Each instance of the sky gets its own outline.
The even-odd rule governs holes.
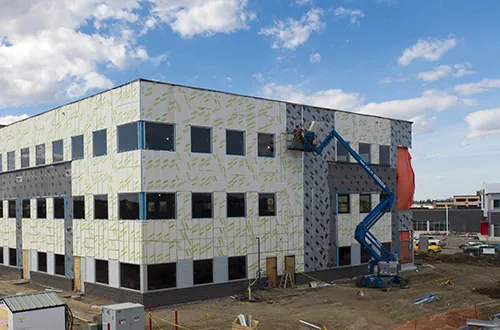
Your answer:
[[[40,0],[20,1],[0,0],[0,123],[9,123],[138,78],[151,79],[242,94],[276,99],[413,121],[413,145],[411,151],[416,178],[415,200],[445,198],[457,194],[474,194],[484,183],[500,182],[500,95],[500,37],[499,2],[495,0],[229,0]]]

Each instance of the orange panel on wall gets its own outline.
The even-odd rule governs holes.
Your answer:
[[[411,163],[411,156],[407,148],[403,147],[398,147],[397,152],[397,166],[398,188],[398,210],[409,210],[411,205],[413,204],[413,199],[415,188],[415,175]]]

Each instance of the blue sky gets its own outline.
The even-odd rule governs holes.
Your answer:
[[[416,174],[416,199],[443,198],[456,194],[474,193],[484,182],[500,182],[497,169],[500,159],[498,145],[500,130],[500,68],[497,64],[500,52],[498,11],[500,2],[492,0],[477,2],[463,0],[346,0],[342,1],[302,0],[75,0],[71,7],[63,0],[34,0],[26,4],[16,2],[0,13],[0,121],[8,122],[46,110],[69,101],[140,77],[250,95],[262,96],[414,121],[413,163]]]

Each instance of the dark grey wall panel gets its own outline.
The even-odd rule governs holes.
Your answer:
[[[341,192],[357,193],[381,191],[380,187],[362,167],[357,163],[329,163],[329,174],[328,181],[330,189]],[[396,187],[397,173],[395,168],[381,165],[370,165],[371,168],[380,179],[396,194]]]
[[[412,135],[411,124],[410,122],[395,120],[391,120],[391,146],[401,146],[409,148],[413,147],[412,146]]]
[[[486,221],[481,210],[479,209],[466,210],[462,209],[456,210],[450,209],[448,212],[448,220],[449,230],[455,232],[480,232],[480,224],[482,221]],[[423,222],[421,221],[442,222],[446,221],[446,210],[412,210],[413,221]],[[498,224],[500,224],[500,217],[499,220]]]
[[[62,162],[64,163],[54,164],[32,168],[0,173],[0,200],[13,199],[17,199],[16,238],[16,246],[18,250],[18,264],[21,268],[23,262],[22,253],[22,228],[21,207],[23,198],[49,197],[52,196],[66,196],[65,240],[66,270],[67,276],[72,278],[74,273],[73,260],[72,200],[71,179],[71,162]]]

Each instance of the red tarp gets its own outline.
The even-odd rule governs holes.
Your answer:
[[[397,165],[398,187],[398,210],[409,210],[411,205],[414,203],[413,199],[415,188],[415,175],[411,163],[411,156],[407,148],[403,147],[398,147],[397,152]]]

